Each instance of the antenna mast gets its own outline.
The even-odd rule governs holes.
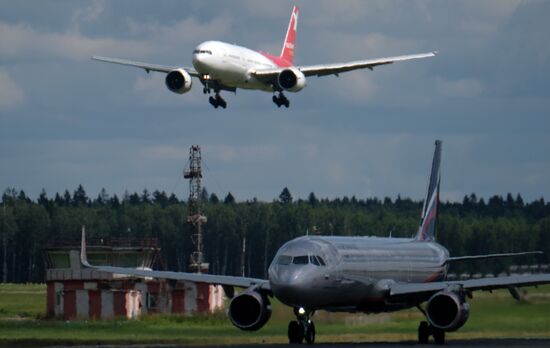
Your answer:
[[[187,222],[192,225],[193,231],[191,237],[196,250],[191,254],[190,267],[191,270],[198,273],[208,272],[208,264],[203,262],[203,253],[202,224],[207,223],[207,218],[201,212],[201,181],[202,177],[201,162],[201,153],[200,146],[196,145],[190,146],[189,155],[189,170],[184,171],[184,179],[189,179],[189,196],[188,200],[189,208],[189,214],[187,218]]]

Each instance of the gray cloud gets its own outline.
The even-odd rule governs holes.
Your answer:
[[[190,65],[190,51],[202,40],[219,39],[275,53],[279,53],[293,1],[261,2],[245,0],[228,2],[208,1],[163,1],[162,6],[146,1],[46,3],[30,6],[19,2],[5,3],[0,18],[0,144],[4,150],[0,154],[0,187],[15,186],[37,196],[43,186],[50,193],[83,184],[94,195],[103,187],[114,193],[159,188],[185,196],[187,187],[180,177],[190,144],[201,144],[206,165],[205,182],[208,189],[223,195],[229,190],[240,199],[255,197],[270,201],[287,185],[298,198],[313,191],[319,196],[410,196],[417,199],[423,196],[434,139],[444,139],[442,198],[457,200],[471,191],[483,196],[518,191],[528,199],[550,196],[549,126],[550,92],[549,72],[550,46],[545,44],[550,27],[547,17],[550,3],[543,1],[308,1],[297,1],[300,11],[297,53],[297,64],[311,64],[437,50],[441,53],[433,59],[403,63],[331,77],[309,79],[307,89],[290,95],[291,109],[277,110],[268,93],[243,91],[223,94],[230,104],[227,110],[213,110],[195,80],[192,92],[177,96],[164,87],[164,75],[90,61],[89,55],[109,55],[164,64]]]

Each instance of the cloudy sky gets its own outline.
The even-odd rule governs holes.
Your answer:
[[[224,197],[230,190],[240,201],[254,197],[270,201],[287,185],[295,197],[306,197],[311,190],[320,197],[351,196],[364,197],[405,196],[420,200],[424,193],[435,139],[443,139],[442,199],[459,200],[471,191],[486,198],[494,194],[520,193],[528,200],[550,195],[550,1],[495,0],[491,1],[222,1],[0,1],[0,189],[15,187],[35,198],[44,187],[49,195],[82,185],[92,197],[104,186],[110,194],[157,189],[187,196],[187,184],[181,177],[191,144],[201,144],[205,163],[204,182],[209,191]],[[440,50],[438,57],[343,74],[339,77],[309,78],[307,88],[296,94],[288,93],[291,109],[276,109],[269,93],[245,91],[224,94],[229,109],[212,109],[196,80],[192,92],[178,96],[164,87],[164,74],[91,61],[91,55],[111,56],[161,64],[190,66],[192,49],[203,40],[217,39],[279,54],[293,2],[300,6],[296,64],[316,64]]]

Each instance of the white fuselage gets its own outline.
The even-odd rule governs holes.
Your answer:
[[[272,60],[260,53],[247,48],[218,41],[206,41],[197,46],[193,52],[193,56],[192,60],[194,68],[202,75],[205,80],[214,80],[225,86],[247,89],[253,89],[273,92],[273,85],[262,82],[251,75],[250,72],[259,69],[269,69],[278,67]]]

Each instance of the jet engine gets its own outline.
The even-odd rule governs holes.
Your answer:
[[[229,306],[228,314],[229,318],[233,324],[240,329],[248,331],[254,331],[259,329],[265,325],[271,316],[271,304],[267,296],[256,291],[246,291],[233,298]]]
[[[183,69],[177,69],[170,72],[166,75],[165,82],[168,89],[174,93],[183,94],[191,90],[192,84],[191,76],[188,72]]]
[[[452,291],[440,291],[432,296],[428,301],[426,309],[428,319],[431,325],[437,328],[447,331],[455,331],[464,325],[469,316],[469,305],[466,301],[463,295]]]
[[[293,92],[297,92],[303,89],[306,85],[306,80],[305,76],[301,71],[294,67],[293,67],[282,70],[279,74],[277,80],[279,87],[287,91]]]

